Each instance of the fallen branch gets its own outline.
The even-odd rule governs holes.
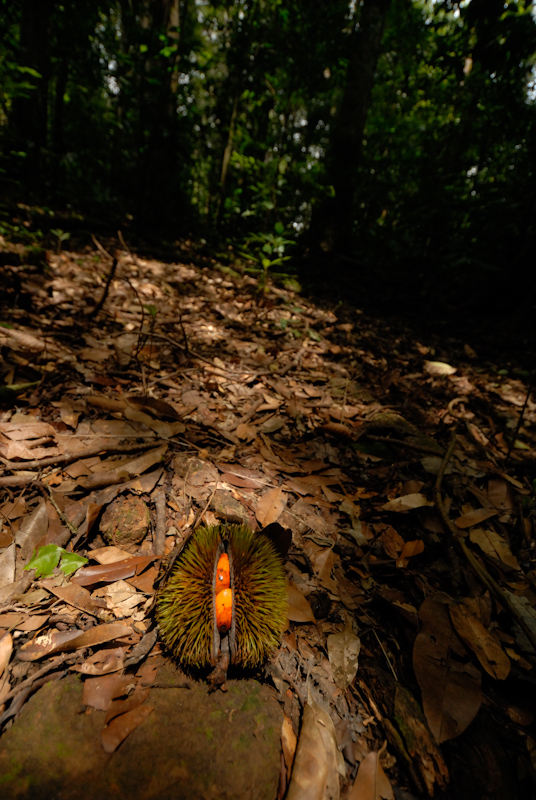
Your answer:
[[[123,454],[146,450],[160,446],[167,443],[165,441],[157,440],[152,441],[132,444],[106,444],[78,451],[75,453],[66,453],[46,458],[27,461],[15,462],[7,460],[0,456],[0,461],[4,463],[5,468],[9,470],[42,469],[46,467],[62,464],[68,464],[78,460],[96,456],[103,453],[116,453]]]
[[[37,680],[48,673],[55,670],[63,664],[66,660],[74,658],[72,653],[65,653],[52,660],[28,678],[22,681],[6,694],[2,701],[4,703],[16,696],[20,691],[28,687],[31,687],[35,682]]]
[[[454,432],[449,447],[446,453],[437,476],[434,488],[434,497],[436,506],[444,526],[453,536],[456,543],[481,581],[495,598],[508,612],[522,629],[536,653],[536,637],[527,624],[521,614],[501,587],[489,573],[485,566],[481,564],[472,551],[467,547],[463,535],[450,519],[444,504],[441,493],[442,482],[446,468],[454,451],[456,443],[456,436]]]

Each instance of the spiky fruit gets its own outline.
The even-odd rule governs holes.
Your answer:
[[[282,560],[269,539],[261,533],[254,533],[246,526],[232,525],[197,528],[177,560],[174,571],[168,583],[157,595],[156,614],[162,638],[181,663],[189,667],[200,667],[217,664],[221,650],[229,653],[230,662],[247,668],[261,665],[279,644],[287,619],[287,596],[285,576]]]

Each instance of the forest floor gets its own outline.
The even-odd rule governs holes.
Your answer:
[[[525,373],[479,357],[478,342],[424,336],[341,303],[331,309],[271,283],[261,291],[257,280],[213,262],[196,266],[185,247],[182,259],[170,264],[119,249],[114,277],[106,288],[113,261],[102,246],[46,255],[47,268],[28,266],[23,249],[3,243],[4,288],[0,303],[0,342],[3,357],[0,407],[0,795],[5,798],[63,798],[121,797],[142,798],[385,798],[534,798],[536,788],[535,669],[536,661],[536,408]],[[281,646],[265,669],[247,675],[230,672],[226,691],[209,692],[205,682],[181,673],[157,638],[153,615],[155,589],[170,553],[195,526],[242,521],[256,530],[276,521],[293,533],[287,560],[289,621]]]

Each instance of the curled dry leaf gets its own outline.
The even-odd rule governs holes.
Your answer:
[[[54,579],[41,581],[41,585],[53,594],[58,597],[66,603],[84,612],[94,616],[100,616],[106,607],[106,603],[103,601],[94,600],[91,596],[88,590],[83,587],[70,582],[63,586],[56,586]]]
[[[80,634],[79,630],[60,631],[56,630],[48,631],[22,646],[18,653],[18,658],[23,661],[33,661],[57,652],[62,652],[69,649],[76,649],[75,644],[71,647],[70,643],[79,638]]]
[[[336,736],[332,720],[328,713],[309,697],[304,709],[302,723],[287,800],[336,800],[340,797],[339,774],[345,775],[344,760],[337,747]]]
[[[397,559],[400,555],[404,547],[405,542],[401,535],[391,526],[387,525],[381,534],[379,538],[383,549],[387,556],[393,559]]]
[[[333,545],[331,541],[327,548],[320,545],[313,541],[313,537],[307,537],[304,548],[309,558],[314,570],[315,574],[323,588],[335,596],[338,596],[339,586],[336,580],[332,576],[332,571],[338,558],[333,552]]]
[[[10,632],[6,632],[0,639],[0,679],[2,678],[3,674],[7,667],[10,660],[13,649],[13,640]]]
[[[113,753],[117,748],[143,721],[154,709],[154,707],[142,705],[132,710],[113,719],[103,730],[101,738],[103,748],[106,753]]]
[[[22,646],[18,653],[18,659],[25,661],[33,661],[52,654],[86,647],[90,647],[125,636],[129,636],[133,633],[130,627],[121,623],[108,623],[90,628],[82,633],[78,630],[70,631],[48,631]]]
[[[410,558],[420,554],[424,551],[424,541],[417,539],[405,543],[399,558],[397,559],[396,564],[397,568],[407,568]]]
[[[84,682],[83,689],[83,704],[91,706],[97,710],[107,711],[112,701],[118,697],[126,694],[129,689],[133,687],[135,680],[132,676],[122,675],[111,674],[98,677],[87,678]]]
[[[504,680],[509,674],[511,665],[508,657],[504,652],[498,641],[494,638],[477,618],[462,606],[450,606],[449,610],[451,619],[457,633],[465,644],[474,652],[485,671],[494,678]]]
[[[434,505],[421,493],[411,493],[394,499],[386,503],[382,506],[382,510],[401,513],[405,513],[411,510],[422,507]]]
[[[124,667],[124,653],[122,647],[112,649],[100,649],[86,660],[80,665],[74,665],[71,669],[86,675],[100,676],[119,671]]]
[[[287,504],[287,497],[283,492],[282,487],[277,487],[268,491],[260,498],[256,511],[256,518],[261,526],[265,527],[271,523],[276,522]]]
[[[31,614],[25,617],[25,619],[16,626],[17,630],[25,632],[32,632],[38,630],[45,625],[49,618],[50,614]]]
[[[99,548],[91,551],[91,559],[96,561],[100,564],[109,564],[130,558],[131,558],[131,554],[125,550],[113,545]]]
[[[495,508],[503,510],[513,510],[515,507],[515,503],[510,486],[503,478],[498,477],[489,479],[487,493],[490,501]]]
[[[436,361],[432,361],[424,360],[424,371],[431,375],[435,377],[442,377],[452,375],[458,370],[447,363]]]
[[[382,767],[380,760],[381,751],[377,752],[371,752],[367,754],[361,763],[353,786],[348,796],[348,800],[394,800],[394,794],[391,784]]]
[[[105,719],[105,725],[115,718],[131,711],[143,704],[149,695],[150,688],[139,688],[137,685],[135,689],[130,695],[124,699],[115,699],[111,704],[107,711]]]
[[[284,714],[281,733],[282,750],[287,774],[287,782],[290,778],[297,745],[297,737],[293,728],[292,722],[288,716]]]
[[[293,584],[290,583],[287,588],[288,602],[288,617],[290,621],[301,623],[310,622],[315,623],[316,621],[313,612],[309,603],[306,599]]]
[[[46,536],[48,529],[48,514],[46,504],[42,499],[31,514],[23,518],[20,528],[15,538],[15,542],[21,549],[21,555],[25,562],[30,559],[39,542]]]
[[[5,587],[11,587],[15,579],[16,553],[16,544],[12,542],[0,555],[0,588]]]
[[[150,562],[154,560],[154,556],[132,556],[126,559],[109,564],[103,565],[92,566],[79,570],[77,574],[71,581],[80,586],[86,586],[102,582],[107,583],[111,583],[131,577],[135,574],[139,574]]]
[[[55,442],[56,432],[53,426],[48,423],[36,421],[33,416],[27,415],[26,420],[6,423],[0,423],[0,434],[4,434],[0,442],[0,455],[9,460],[19,459],[26,460],[32,460],[58,454],[58,447],[41,447],[42,444]]]
[[[353,633],[351,623],[347,622],[343,631],[339,633],[331,634],[327,638],[328,655],[334,678],[337,685],[343,692],[353,682],[358,668],[358,658],[360,650],[360,639]]]
[[[186,426],[181,422],[167,422],[163,420],[155,419],[152,414],[148,414],[143,411],[128,404],[123,413],[126,419],[144,424],[154,432],[161,438],[168,439],[180,433],[184,432]]]
[[[485,520],[497,515],[499,513],[497,509],[491,508],[477,508],[479,509],[474,509],[462,515],[455,520],[454,523],[458,528],[463,529],[469,528],[482,522]]]
[[[512,552],[508,543],[505,539],[493,530],[486,530],[482,528],[476,528],[470,531],[469,537],[472,542],[476,544],[483,552],[515,570],[519,570],[520,566],[516,558]]]
[[[482,699],[481,684],[481,674],[471,662],[462,660],[466,654],[464,647],[453,629],[446,606],[432,599],[426,599],[418,610],[422,628],[415,641],[413,653],[413,665],[415,674],[422,692],[424,711],[431,731],[439,744],[460,735],[474,719],[480,707]]]
[[[124,398],[127,404],[133,407],[149,413],[158,418],[162,417],[166,417],[179,421],[181,418],[177,411],[168,403],[159,399],[154,398],[147,396],[134,396],[126,395]]]

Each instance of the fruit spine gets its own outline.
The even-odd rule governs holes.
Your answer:
[[[287,597],[285,576],[282,561],[268,537],[252,531],[245,525],[223,525],[196,529],[178,559],[172,577],[157,596],[156,613],[162,639],[183,665],[196,668],[220,663],[222,658],[245,668],[261,665],[279,644],[287,621]]]

